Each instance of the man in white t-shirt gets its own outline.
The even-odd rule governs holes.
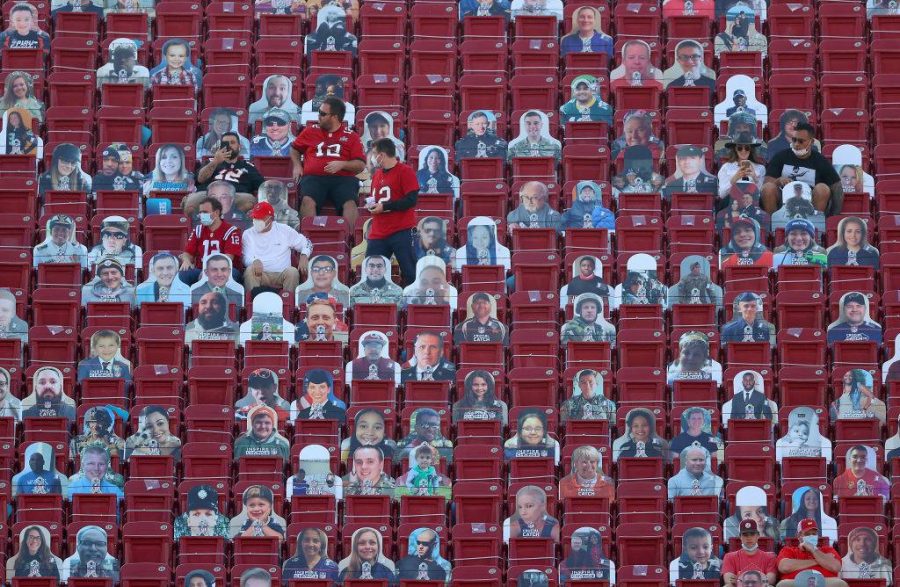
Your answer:
[[[245,267],[244,278],[245,288],[250,291],[261,286],[285,290],[294,292],[300,281],[300,276],[306,274],[309,258],[313,249],[312,243],[305,237],[289,226],[274,221],[274,208],[267,202],[258,202],[249,214],[254,225],[243,233],[242,252]],[[298,266],[294,267],[291,262],[291,251],[297,251],[300,255]]]

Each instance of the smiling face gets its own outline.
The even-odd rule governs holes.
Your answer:
[[[282,76],[275,76],[267,82],[265,93],[267,102],[269,107],[282,107],[288,101],[290,94],[289,80]]]
[[[642,43],[633,42],[629,44],[624,48],[623,55],[623,64],[625,68],[626,76],[629,80],[635,72],[639,73],[642,77],[649,76],[649,66],[651,57],[649,47]]]
[[[712,547],[711,541],[706,537],[698,537],[690,537],[684,544],[684,549],[688,556],[691,560],[705,565],[709,560],[711,555]]]
[[[651,430],[650,423],[644,415],[641,414],[634,417],[631,422],[629,430],[631,438],[636,442],[646,442],[650,440],[651,434]]]
[[[382,473],[384,463],[377,449],[370,447],[360,447],[353,454],[353,471],[355,476],[361,481],[368,481],[375,483],[379,480]]]
[[[471,131],[477,136],[483,136],[486,132],[488,128],[489,122],[487,117],[483,115],[476,115],[470,120],[468,124]]]
[[[479,376],[472,376],[470,388],[478,401],[483,401],[489,389],[489,386],[487,380]]]
[[[751,227],[744,225],[739,225],[733,229],[733,234],[732,239],[736,247],[742,250],[750,250],[755,243],[755,231]]]
[[[267,414],[258,414],[252,418],[252,434],[258,439],[266,439],[271,435],[274,429],[274,423],[271,417]]]
[[[379,414],[372,412],[368,412],[358,418],[355,424],[355,433],[356,438],[361,444],[372,446],[381,443],[385,437],[385,425],[384,418]]]
[[[31,556],[34,556],[43,545],[43,539],[40,531],[36,529],[31,529],[26,534],[25,540],[28,551]]]
[[[815,512],[819,510],[820,506],[819,498],[817,494],[810,490],[805,493],[802,500],[803,506],[808,512]]]
[[[586,7],[579,10],[576,17],[578,26],[579,33],[583,36],[591,36],[595,31],[596,21],[595,12],[590,8]]]
[[[787,235],[786,240],[789,248],[795,251],[805,251],[813,243],[810,235],[805,229],[792,229]]]
[[[546,196],[538,183],[530,183],[525,185],[520,194],[521,203],[527,212],[534,213],[542,209],[546,203]]]
[[[532,415],[525,418],[522,423],[519,435],[524,444],[529,445],[538,445],[543,441],[545,434],[545,427],[541,419],[536,416]]]
[[[700,71],[700,67],[703,61],[703,54],[701,49],[693,45],[685,45],[677,49],[676,54],[676,58],[683,74],[690,73],[694,74],[694,79],[698,78]]]
[[[706,466],[706,454],[701,450],[689,450],[686,455],[686,459],[685,468],[690,475],[698,476],[702,474]]]
[[[848,542],[849,549],[857,561],[873,561],[876,555],[877,541],[874,534],[867,531],[857,531]]]
[[[478,320],[483,322],[490,316],[491,308],[490,302],[486,299],[480,297],[472,302],[472,308],[474,317]]]
[[[28,34],[32,29],[34,25],[34,16],[30,10],[24,10],[20,9],[10,13],[10,24],[15,30],[17,34],[24,36]]]
[[[429,152],[426,158],[426,164],[427,168],[430,173],[435,173],[439,170],[441,163],[441,156],[439,152],[435,150]]]
[[[177,270],[177,263],[174,258],[166,256],[155,261],[152,267],[153,274],[159,284],[168,287],[173,283]]]
[[[260,497],[251,497],[246,503],[246,510],[248,517],[253,520],[267,520],[271,514],[272,506],[270,502]]]
[[[592,479],[596,477],[598,473],[599,459],[595,454],[589,454],[574,461],[574,467],[578,476],[583,479]]]
[[[278,143],[282,142],[288,137],[290,126],[287,122],[280,119],[267,119],[265,123],[265,135],[272,141]]]
[[[329,393],[329,386],[327,382],[319,383],[308,382],[306,390],[307,394],[310,396],[312,404],[317,405],[323,404],[327,401]]]
[[[152,436],[158,442],[163,440],[170,435],[168,418],[158,412],[153,412],[145,418],[144,430]]]
[[[649,123],[640,117],[633,117],[624,123],[624,134],[626,146],[647,145],[651,136]]]
[[[314,560],[320,556],[324,546],[318,533],[312,529],[307,529],[301,534],[300,541],[302,551],[307,560]]]
[[[87,452],[82,459],[81,467],[84,474],[91,482],[98,482],[104,478],[108,469],[108,460],[105,455],[95,452]]]
[[[310,333],[318,332],[320,326],[323,327],[326,338],[330,337],[333,333],[336,322],[335,311],[333,307],[327,304],[314,304],[309,306],[306,319],[307,326]]]
[[[847,322],[852,325],[857,325],[861,324],[865,321],[866,313],[866,306],[854,301],[852,302],[845,303],[844,307],[844,311]]]
[[[860,223],[854,220],[855,221],[845,221],[842,233],[844,241],[847,247],[852,250],[856,250],[861,247],[863,240],[863,229]]]
[[[219,112],[212,118],[210,126],[215,133],[220,136],[231,129],[231,116],[227,113],[223,112]]]
[[[698,411],[693,411],[687,419],[688,433],[693,436],[697,436],[701,433],[705,418],[702,413]]]
[[[229,279],[231,272],[230,263],[224,259],[216,259],[208,261],[205,271],[209,284],[215,287],[224,287]]]
[[[486,226],[478,225],[471,228],[471,238],[470,240],[472,245],[475,249],[482,250],[486,249],[490,246],[491,236],[490,230]],[[523,201],[524,203],[524,196]]]
[[[62,158],[57,159],[57,170],[60,176],[69,176],[78,169],[78,162],[76,161],[66,160]]]
[[[177,148],[173,147],[162,148],[159,154],[159,171],[168,179],[176,178],[180,173],[182,169],[181,156]]]
[[[13,79],[11,87],[13,95],[17,100],[23,100],[28,97],[29,89],[29,85],[24,76],[18,76]]]
[[[592,93],[590,88],[587,83],[582,82],[577,84],[573,92],[573,95],[576,101],[580,103],[585,104],[590,101],[592,97]]]
[[[757,301],[743,301],[738,303],[738,310],[742,318],[748,323],[754,322],[758,312]]]
[[[841,170],[840,175],[841,183],[843,190],[851,192],[856,191],[857,177],[856,169],[846,166]]]
[[[314,289],[321,291],[330,291],[335,275],[335,268],[329,259],[324,259],[320,258],[315,260],[312,264],[311,271]]]
[[[418,438],[426,442],[433,442],[438,436],[440,428],[440,419],[437,415],[430,414],[420,415],[416,418],[415,431]]]
[[[416,452],[415,457],[416,462],[419,469],[424,471],[430,468],[434,465],[434,457],[432,452],[423,450]]]
[[[77,552],[82,562],[91,561],[100,562],[106,557],[107,539],[100,531],[91,530],[85,532],[77,543]]]
[[[738,506],[738,512],[740,519],[749,519],[753,520],[757,523],[757,527],[761,528],[764,526],[767,516],[765,506]]]
[[[121,286],[123,277],[121,271],[116,267],[102,268],[99,273],[100,280],[107,289],[112,290],[118,289]]]
[[[868,454],[866,450],[857,448],[850,451],[848,460],[849,467],[856,476],[860,476],[865,472],[867,463]]]
[[[596,375],[592,372],[588,371],[580,376],[578,382],[578,387],[583,398],[590,399],[594,396],[594,392],[596,384]]]
[[[540,141],[543,124],[541,117],[536,115],[525,116],[525,130],[528,140],[532,142]]]
[[[373,562],[377,559],[379,552],[379,541],[377,536],[372,530],[359,533],[356,545],[356,553],[358,557],[364,561]]]
[[[184,45],[174,43],[166,49],[165,56],[168,68],[173,71],[180,70],[185,64],[187,60],[188,50]]]
[[[446,279],[445,272],[438,267],[430,266],[422,270],[419,277],[420,288],[424,290],[432,289],[436,292],[440,292],[445,290],[447,284]]]
[[[96,354],[101,360],[108,361],[114,358],[119,349],[119,345],[115,337],[107,336],[98,336],[94,345],[93,348]]]

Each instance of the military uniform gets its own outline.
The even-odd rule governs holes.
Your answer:
[[[552,157],[558,160],[561,156],[561,146],[559,142],[542,136],[539,141],[534,143],[530,142],[526,139],[517,140],[510,143],[507,154],[507,158],[511,159],[519,157]]]
[[[396,362],[388,358],[380,357],[376,361],[371,361],[367,358],[363,357],[352,360],[350,364],[350,370],[352,381],[370,380],[385,381],[394,381],[399,370]]]
[[[455,328],[454,335],[454,342],[458,344],[464,342],[505,342],[507,333],[505,325],[493,318],[489,318],[485,323],[481,323],[474,317],[464,321]]]
[[[36,246],[33,252],[33,266],[36,267],[43,263],[71,263],[76,262],[81,264],[82,268],[87,268],[88,253],[86,247],[80,244],[67,241],[61,246],[57,246],[48,240],[43,243]]]
[[[716,177],[702,171],[694,180],[687,180],[683,177],[678,178],[664,186],[662,192],[664,196],[668,198],[674,193],[705,193],[716,194],[718,190],[718,182]]]
[[[398,305],[402,302],[403,293],[402,288],[395,284],[386,280],[381,284],[377,286],[367,279],[352,286],[349,295],[351,307],[356,304],[394,304]]]
[[[485,133],[484,135],[478,136],[470,132],[465,136],[458,140],[455,145],[455,157],[457,162],[463,159],[470,158],[501,158],[506,159],[507,155],[507,143],[492,132]]]
[[[752,324],[748,324],[742,317],[738,316],[737,318],[723,325],[721,332],[721,342],[723,346],[729,342],[771,342],[773,327],[770,323],[760,319],[756,319]]]
[[[610,326],[595,322],[588,322],[576,315],[574,318],[563,325],[561,333],[561,342],[565,343],[570,342],[588,341],[595,342],[614,342],[616,335],[615,328]]]

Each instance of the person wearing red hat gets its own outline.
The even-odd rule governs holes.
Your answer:
[[[243,233],[242,254],[245,267],[244,278],[244,287],[249,291],[262,286],[294,292],[299,284],[301,275],[305,275],[309,258],[314,246],[308,239],[286,224],[275,222],[274,217],[275,213],[272,205],[267,202],[258,202],[249,213],[254,225]],[[291,250],[300,253],[300,259],[297,267],[293,267],[291,261]]]
[[[847,587],[847,583],[838,577],[843,563],[837,551],[827,542],[820,544],[819,528],[815,520],[807,518],[800,521],[798,525],[799,546],[786,546],[780,551],[775,563],[782,578],[776,587],[798,587],[794,580],[800,572],[807,570],[816,570],[825,577],[825,587]]]
[[[741,549],[728,552],[723,558],[722,577],[726,587],[735,587],[740,577],[744,587],[751,587],[742,579],[745,572],[756,571],[764,578],[769,585],[774,585],[777,578],[777,569],[775,563],[776,556],[773,552],[761,550],[759,546],[759,540],[760,532],[756,521],[752,519],[744,519],[739,524],[740,533]],[[763,587],[762,583],[757,587]]]

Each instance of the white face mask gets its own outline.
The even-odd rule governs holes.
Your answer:
[[[253,227],[255,231],[259,233],[264,232],[267,227],[269,223],[265,220],[253,219]]]
[[[806,156],[809,152],[809,148],[803,149],[796,149],[792,147],[791,146],[791,151],[793,152],[795,156],[802,157]]]
[[[213,222],[211,214],[202,211],[199,215],[199,219],[200,223],[204,226],[210,226]]]
[[[818,535],[815,534],[813,535],[802,536],[802,541],[807,544],[814,547],[818,545]]]
[[[742,544],[742,547],[744,551],[750,552],[754,552],[759,549],[758,548],[758,544],[752,545],[752,546],[744,544]]]

